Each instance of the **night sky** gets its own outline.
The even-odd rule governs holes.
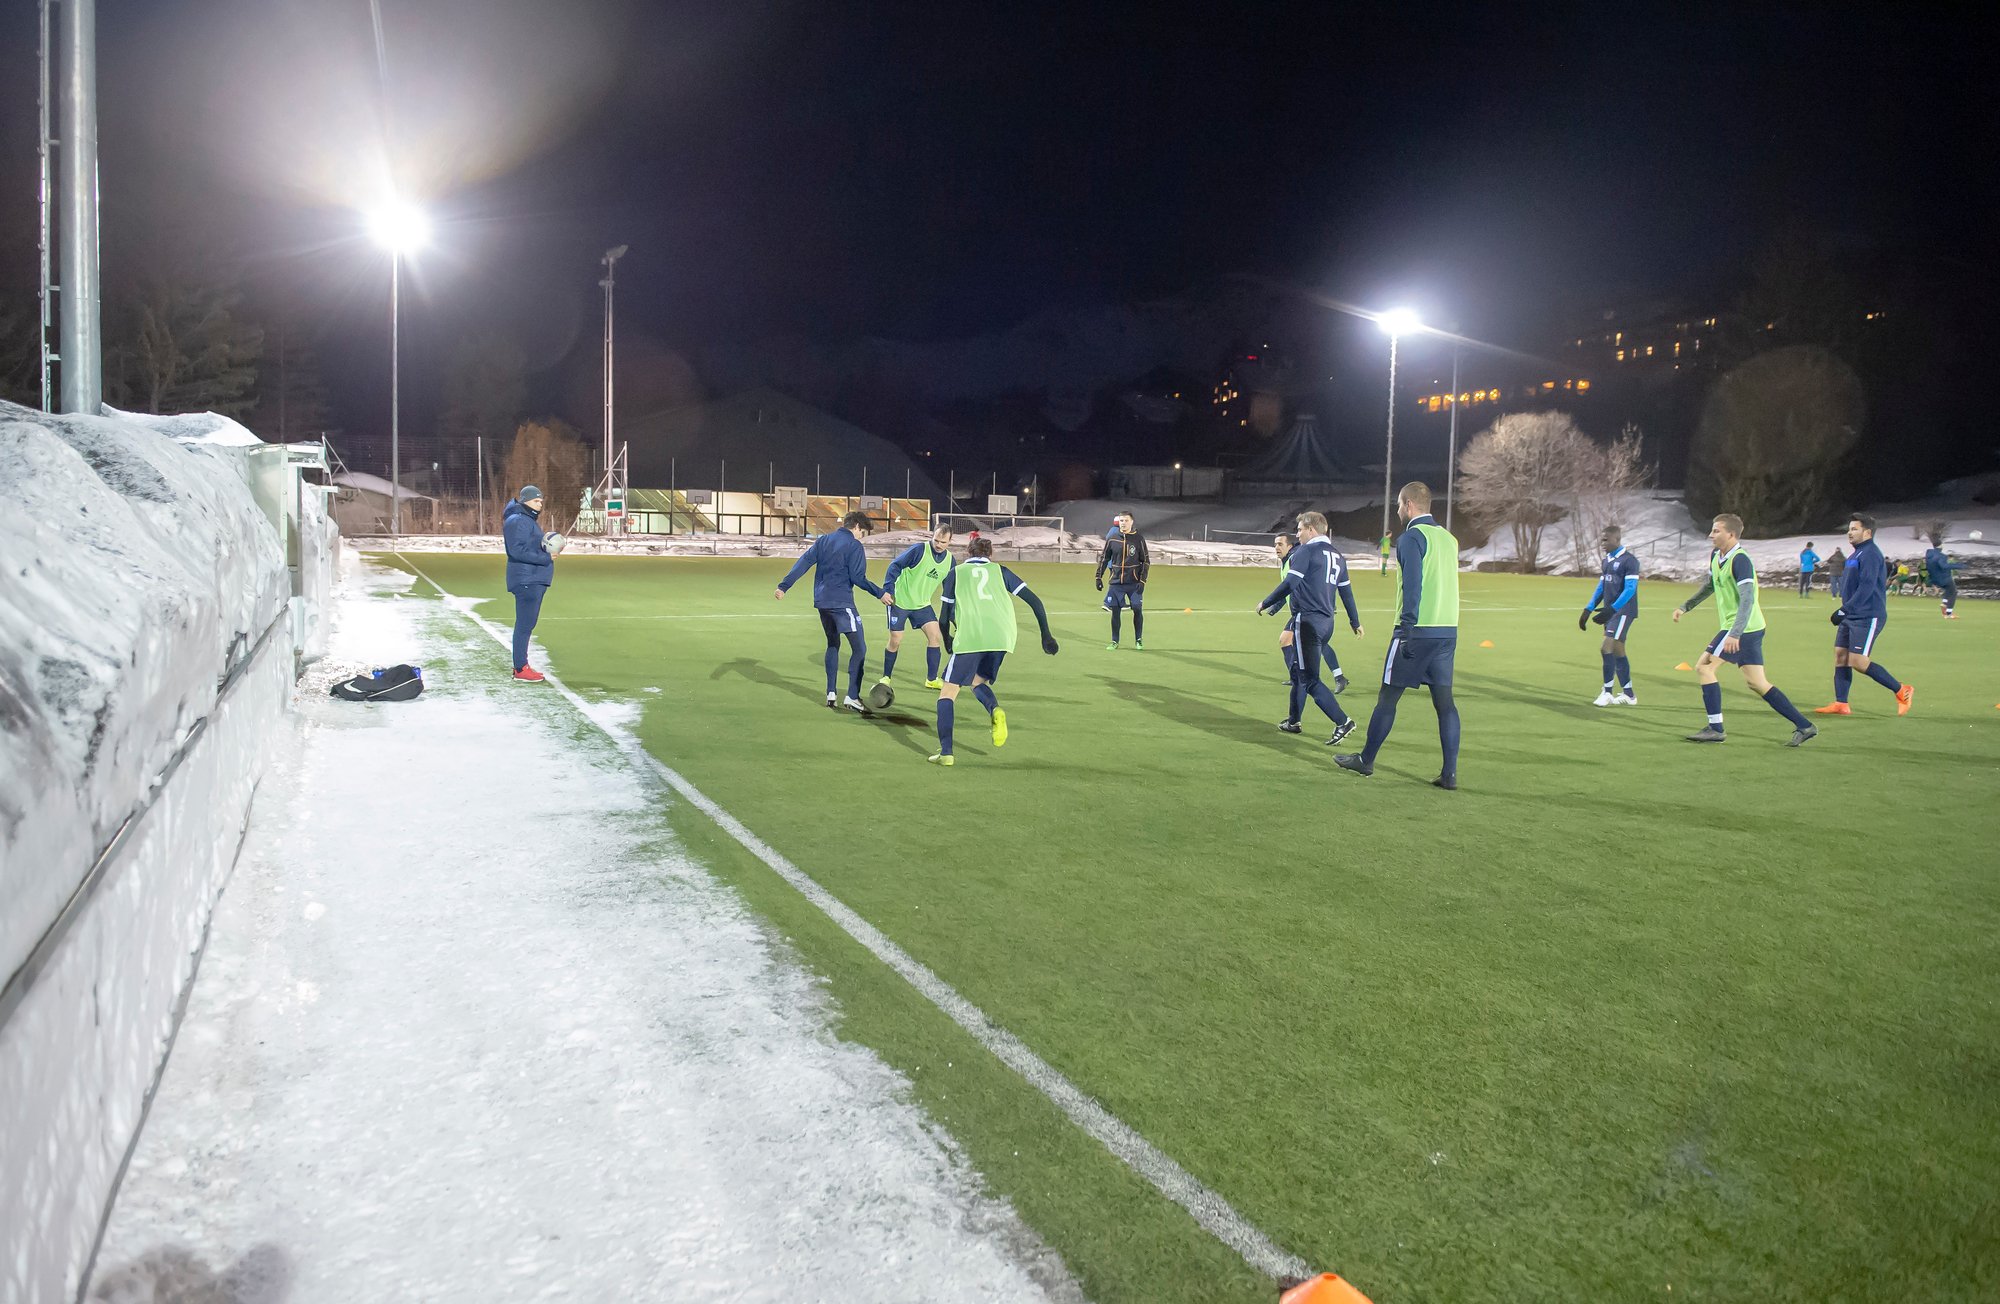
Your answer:
[[[1273,275],[1361,304],[1406,303],[1481,338],[1537,348],[1579,307],[1638,294],[1715,295],[1773,230],[1793,222],[1940,276],[1990,282],[1992,124],[2000,119],[1984,47],[1953,9],[1887,5],[1346,6],[653,4],[629,0],[383,0],[390,94],[383,96],[366,0],[99,0],[107,279],[127,268],[162,224],[193,221],[240,262],[249,281],[291,285],[326,326],[325,363],[343,426],[368,430],[385,404],[385,257],[359,237],[358,209],[383,191],[386,155],[440,220],[436,246],[419,258],[404,305],[406,430],[434,420],[444,355],[467,329],[501,328],[528,350],[537,400],[587,422],[598,327],[597,255],[621,242],[620,330],[687,357],[778,337],[948,339],[998,330],[1040,311],[1173,295],[1232,271]],[[20,5],[5,36],[9,247],[33,230],[33,6]]]

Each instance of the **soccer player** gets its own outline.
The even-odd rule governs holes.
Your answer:
[[[1846,538],[1853,547],[1844,566],[1838,606],[1831,619],[1836,628],[1834,684],[1834,701],[1815,710],[1816,715],[1852,715],[1848,699],[1855,670],[1860,672],[1895,694],[1899,715],[1907,714],[1913,699],[1913,686],[1900,682],[1871,657],[1886,621],[1887,566],[1879,547],[1874,541],[1875,519],[1865,513],[1851,517]]]
[[[1392,549],[1393,540],[1391,534],[1386,533],[1380,538],[1378,546],[1381,572],[1385,577],[1388,572]]]
[[[1143,651],[1143,595],[1150,568],[1149,553],[1146,540],[1138,534],[1132,513],[1122,511],[1114,518],[1112,530],[1108,531],[1096,573],[1096,588],[1106,594],[1102,604],[1110,614],[1111,641],[1107,650],[1117,650],[1121,635],[1121,610],[1129,605],[1132,611],[1135,649]],[[1111,575],[1110,587],[1106,587],[1107,568]]]
[[[933,602],[954,564],[950,546],[954,532],[948,524],[937,526],[929,540],[911,546],[891,561],[882,586],[893,598],[887,614],[888,633],[881,683],[890,684],[906,626],[918,628],[926,638],[926,688],[935,689],[942,685],[939,677],[943,640]]]
[[[1740,545],[1743,522],[1734,513],[1715,516],[1709,535],[1712,545],[1709,573],[1699,589],[1671,613],[1675,623],[1712,593],[1716,599],[1720,628],[1699,658],[1696,667],[1707,717],[1706,727],[1687,738],[1690,742],[1717,743],[1725,741],[1721,691],[1716,667],[1724,660],[1739,667],[1747,684],[1775,711],[1792,723],[1796,729],[1787,745],[1796,747],[1816,736],[1817,730],[1766,677],[1762,645],[1766,625],[1759,602],[1755,565]]]
[[[1333,674],[1332,687],[1336,694],[1344,692],[1348,686],[1348,682],[1329,638],[1322,647],[1322,655],[1326,668]],[[1336,587],[1341,590],[1351,615],[1354,611],[1349,568],[1345,558],[1334,549],[1339,577]],[[1274,548],[1278,561],[1281,576],[1285,574],[1287,558],[1297,545],[1296,537],[1289,533],[1281,533],[1274,538]],[[1291,653],[1289,643],[1282,641],[1280,645],[1287,669],[1287,682],[1290,682]],[[1358,618],[1352,622],[1358,631]]]
[[[947,636],[952,650],[944,665],[936,722],[940,751],[926,759],[933,764],[952,767],[955,700],[961,687],[970,686],[975,697],[989,711],[993,746],[1004,746],[1008,737],[1007,718],[992,688],[1006,654],[1015,648],[1017,627],[1012,599],[1018,597],[1030,607],[1038,622],[1044,654],[1054,655],[1060,650],[1049,629],[1044,603],[1012,571],[991,561],[992,544],[987,539],[970,541],[967,559],[945,576],[940,594]]]
[[[1579,630],[1585,630],[1593,617],[1604,627],[1605,635],[1601,648],[1603,687],[1593,704],[1599,707],[1614,705],[1637,705],[1625,641],[1638,614],[1637,592],[1640,567],[1636,557],[1622,546],[1622,531],[1617,525],[1606,526],[1599,539],[1606,552],[1601,564],[1601,577],[1579,619]]]
[[[820,616],[826,639],[824,662],[827,688],[825,704],[863,713],[867,710],[859,695],[866,657],[866,641],[854,603],[853,590],[857,585],[888,606],[893,599],[866,576],[867,559],[860,540],[871,528],[865,512],[851,511],[842,518],[838,529],[816,538],[778,584],[773,597],[779,601],[808,568],[815,568],[813,603]],[[850,645],[847,694],[843,700],[836,692],[836,676],[839,644],[844,635]]]
[[[1278,586],[1259,605],[1259,614],[1270,614],[1289,604],[1292,614],[1279,638],[1280,646],[1289,651],[1290,695],[1287,717],[1278,726],[1282,732],[1295,734],[1302,731],[1300,720],[1308,697],[1335,723],[1328,745],[1338,744],[1355,726],[1320,676],[1321,649],[1331,636],[1336,592],[1344,599],[1351,627],[1358,636],[1362,629],[1350,586],[1342,584],[1344,567],[1325,536],[1326,518],[1319,512],[1304,512],[1295,519],[1301,543],[1287,556],[1285,572]]]
[[[1400,696],[1409,688],[1428,685],[1437,719],[1442,756],[1441,771],[1432,784],[1446,790],[1456,790],[1461,724],[1452,689],[1458,618],[1458,545],[1455,537],[1438,525],[1430,512],[1431,492],[1426,484],[1414,481],[1404,485],[1398,496],[1398,512],[1408,526],[1395,543],[1396,563],[1401,576],[1399,617],[1387,653],[1380,693],[1369,723],[1363,752],[1335,756],[1339,766],[1365,776],[1372,775],[1375,760],[1392,728]]]
[[[1809,596],[1812,586],[1814,573],[1820,560],[1814,549],[1813,543],[1809,541],[1799,556],[1800,567],[1798,586],[1798,596],[1803,597]]]
[[[1956,619],[1955,608],[1957,589],[1954,571],[1963,567],[1963,563],[1950,561],[1942,549],[1942,536],[1938,532],[1929,535],[1930,547],[1926,552],[1924,560],[1928,582],[1939,589],[1941,594],[1941,614],[1948,619]]]

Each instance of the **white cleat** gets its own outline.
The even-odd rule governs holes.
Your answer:
[[[1610,689],[1602,690],[1592,704],[1598,707],[1604,707],[1612,705],[1615,699]]]
[[[837,695],[830,691],[826,696],[826,705],[830,708],[836,707],[838,702]]]
[[[845,708],[854,712],[866,714],[868,709],[863,702],[849,695],[841,701],[840,705]]]
[[[1612,700],[1612,704],[1620,706],[1637,706],[1636,694],[1619,693]]]

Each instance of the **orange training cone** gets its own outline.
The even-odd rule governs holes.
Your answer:
[[[1324,1273],[1303,1281],[1283,1291],[1279,1304],[1371,1304],[1367,1297],[1335,1273]]]
[[[1495,646],[1494,642],[1491,640],[1484,640],[1478,645],[1483,648],[1491,648]]]
[[[1184,608],[1184,614],[1192,614],[1194,610],[1193,608]]]
[[[1689,663],[1683,662],[1676,665],[1675,670],[1680,671],[1692,671],[1693,668]]]

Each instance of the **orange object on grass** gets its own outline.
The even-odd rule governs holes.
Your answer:
[[[1691,671],[1695,668],[1687,662],[1681,662],[1674,669],[1678,671]]]
[[[1483,648],[1491,648],[1495,646],[1494,642],[1491,640],[1484,640],[1478,645]]]
[[[1280,1304],[1371,1304],[1367,1297],[1336,1273],[1322,1273],[1285,1290],[1280,1297]]]

